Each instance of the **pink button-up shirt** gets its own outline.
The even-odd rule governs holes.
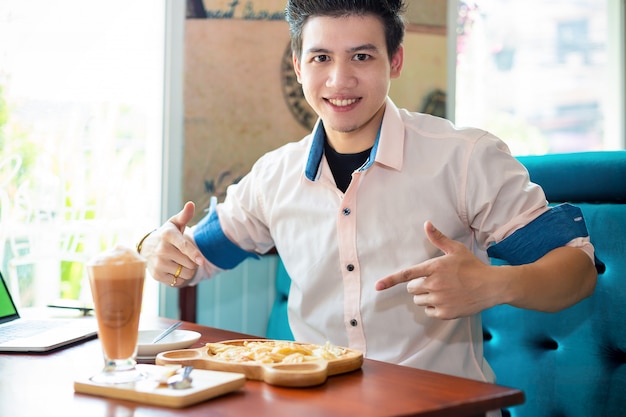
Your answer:
[[[275,246],[292,280],[288,304],[289,321],[295,340],[321,344],[328,342],[361,350],[369,358],[481,380],[493,381],[494,377],[483,357],[481,320],[479,315],[452,320],[440,320],[426,317],[423,308],[415,305],[404,284],[381,292],[375,290],[375,281],[387,275],[441,254],[425,237],[422,224],[428,219],[447,236],[463,243],[487,263],[486,248],[503,239],[549,209],[542,188],[529,182],[527,171],[510,154],[505,144],[489,133],[476,129],[458,129],[446,120],[400,110],[388,99],[378,139],[368,162],[353,174],[353,179],[345,194],[337,188],[323,153],[324,134],[320,121],[311,135],[264,155],[238,184],[229,187],[225,202],[217,206],[218,226],[228,240],[246,251],[264,253]],[[229,250],[217,237],[213,253],[205,244],[215,234],[201,231],[194,236],[205,256],[217,266]],[[588,239],[582,238],[571,243],[591,250]]]

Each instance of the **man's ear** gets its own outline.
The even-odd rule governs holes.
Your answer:
[[[401,75],[401,71],[403,66],[403,51],[404,53],[403,45],[400,45],[397,51],[392,57],[390,64],[391,68],[390,75],[391,78],[397,78]]]
[[[292,53],[292,61],[294,70],[297,77],[297,81],[301,84],[301,80],[300,76],[301,74],[300,61],[295,53]]]

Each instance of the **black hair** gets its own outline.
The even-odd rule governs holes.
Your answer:
[[[300,59],[302,51],[302,33],[304,25],[309,17],[318,16],[338,17],[374,15],[380,18],[384,27],[388,55],[391,59],[402,43],[405,29],[405,24],[402,14],[406,7],[403,0],[288,0],[285,12],[285,16],[290,28],[292,50]]]

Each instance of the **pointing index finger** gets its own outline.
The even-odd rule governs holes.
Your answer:
[[[387,276],[377,281],[374,288],[378,291],[381,291],[392,287],[396,285],[401,283],[410,281],[412,278],[412,274],[410,269],[406,269]]]
[[[423,262],[404,269],[380,279],[376,283],[374,288],[378,291],[388,289],[398,284],[408,282],[418,278],[424,278],[432,274],[429,267],[431,261],[427,260]]]

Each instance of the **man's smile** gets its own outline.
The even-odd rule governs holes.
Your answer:
[[[351,99],[327,99],[327,101],[331,103],[333,105],[339,107],[346,107],[351,105],[359,101],[361,99],[355,98]]]

